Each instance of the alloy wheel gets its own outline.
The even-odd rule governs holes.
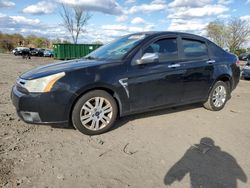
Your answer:
[[[102,129],[106,127],[110,122],[113,114],[113,109],[111,103],[106,99],[102,97],[94,97],[85,102],[81,109],[80,114],[80,119],[83,126],[88,129],[93,131],[97,131]]]
[[[222,106],[226,101],[227,94],[226,92],[226,88],[223,86],[221,85],[219,86],[214,90],[212,99],[214,106],[218,108]]]

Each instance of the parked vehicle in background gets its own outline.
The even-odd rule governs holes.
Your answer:
[[[16,48],[11,52],[16,56],[24,54],[23,53],[24,50],[26,54],[27,51],[31,52],[30,51],[30,49],[25,47],[18,47]]]
[[[44,52],[44,57],[54,57],[54,53],[53,50],[47,50],[47,48]]]
[[[22,58],[25,59],[31,59],[30,49],[23,49],[21,53]]]
[[[250,61],[249,59],[242,71],[242,78],[245,79],[250,79]]]
[[[41,48],[36,49],[38,50],[38,56],[40,57],[44,57],[44,53],[45,49]]]
[[[36,48],[30,48],[30,52],[31,56],[38,56],[38,49]]]
[[[247,53],[244,53],[240,55],[239,56],[239,60],[241,60],[245,61],[250,60],[250,52],[245,52]]]
[[[223,109],[226,103],[231,98],[231,93],[237,86],[240,77],[239,58],[225,51],[212,42],[202,37],[191,34],[175,32],[145,32],[125,36],[99,48],[81,59],[61,62],[40,67],[25,73],[18,78],[16,83],[12,90],[11,98],[21,119],[29,123],[41,124],[64,123],[71,124],[82,133],[92,135],[104,133],[111,128],[118,117],[163,108],[194,103],[202,103],[207,110],[218,111]]]
[[[17,49],[18,48],[16,48],[12,50],[12,52],[15,56],[16,55]]]

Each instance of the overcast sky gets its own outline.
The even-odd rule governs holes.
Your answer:
[[[86,28],[87,33],[81,35],[80,42],[91,42],[98,41],[107,42],[119,36],[131,33],[150,30],[157,30],[184,31],[191,32],[196,34],[205,35],[204,29],[209,22],[218,19],[224,19],[232,17],[237,17],[246,20],[250,23],[250,0],[123,0],[49,0],[42,1],[38,0],[0,0],[0,31],[6,33],[20,33],[24,35],[34,34],[44,36],[51,38],[62,38],[71,40],[69,36],[61,25],[62,21],[59,15],[60,7],[60,3],[65,3],[71,6],[81,6],[93,16]]]

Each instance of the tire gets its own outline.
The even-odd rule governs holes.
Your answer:
[[[228,84],[222,81],[217,81],[214,85],[209,94],[209,96],[207,100],[203,105],[206,109],[213,111],[219,111],[223,109],[226,103],[230,97],[230,93]],[[220,91],[223,93],[218,94],[217,90],[218,91]],[[217,99],[217,103],[215,100],[219,97],[219,99]],[[222,88],[221,90],[219,89]],[[216,94],[217,92],[217,96]],[[225,92],[222,92],[223,91]]]
[[[82,133],[88,135],[96,135],[101,134],[106,132],[111,128],[115,121],[117,117],[118,110],[117,108],[117,104],[114,98],[108,93],[102,90],[94,90],[85,94],[78,100],[73,108],[72,115],[72,123],[75,128]]]

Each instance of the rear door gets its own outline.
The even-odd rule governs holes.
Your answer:
[[[131,111],[137,111],[144,110],[156,107],[168,105],[172,105],[176,104],[180,102],[182,91],[183,93],[182,77],[184,72],[178,64],[179,60],[178,47],[178,39],[176,35],[174,36],[168,36],[155,39],[147,45],[141,48],[137,54],[132,61],[129,68],[128,87],[130,98],[130,103]],[[159,53],[159,62],[152,63],[139,65],[135,63],[136,60],[141,58],[144,53]]]
[[[183,83],[184,91],[181,100],[183,103],[196,102],[205,100],[208,94],[212,81],[213,77],[214,67],[215,60],[209,58],[209,52],[207,44],[205,40],[187,37],[183,36],[181,40],[180,50],[181,52],[181,64],[185,69],[186,71],[183,77]]]

